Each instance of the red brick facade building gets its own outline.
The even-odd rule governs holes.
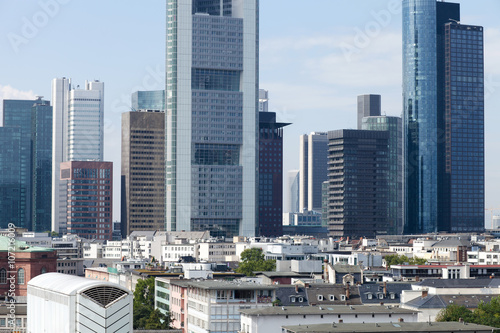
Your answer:
[[[11,243],[9,238],[4,236],[0,236],[0,295],[5,296],[13,293],[16,296],[27,296],[27,284],[33,278],[41,274],[48,272],[57,272],[57,254],[54,249],[48,248],[33,247],[28,245],[24,242],[15,241]]]

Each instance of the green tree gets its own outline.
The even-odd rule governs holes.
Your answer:
[[[155,286],[154,277],[150,277],[145,280],[139,280],[134,291],[133,310],[133,323],[134,329],[169,329],[171,324],[171,317],[169,312],[167,315],[162,314],[159,310],[154,308]]]
[[[427,261],[426,259],[416,257],[408,258],[407,256],[394,254],[395,255],[389,255],[384,258],[385,259],[387,268],[389,268],[394,265],[400,265],[405,263],[409,263],[411,265],[423,265],[428,262]]]
[[[491,299],[491,301],[487,303],[482,302],[478,305],[478,309],[474,311],[475,323],[492,326],[495,327],[500,328],[500,297],[496,297]]]
[[[474,315],[472,311],[468,309],[464,306],[460,306],[455,304],[450,304],[439,312],[436,318],[436,321],[441,322],[450,322],[448,321],[458,322],[461,317],[465,321],[470,322],[474,322]]]
[[[262,249],[258,248],[252,248],[244,250],[241,254],[241,258],[239,266],[236,270],[236,272],[244,274],[248,276],[255,276],[255,271],[274,271],[276,267],[276,263],[275,260],[266,260],[264,255]]]

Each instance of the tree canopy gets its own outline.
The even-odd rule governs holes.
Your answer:
[[[500,297],[490,299],[492,300],[489,303],[481,302],[475,311],[471,311],[464,306],[460,306],[452,304],[448,305],[445,309],[442,309],[436,318],[436,321],[459,321],[460,318],[467,322],[490,326],[500,328]]]
[[[166,315],[160,312],[160,310],[154,308],[155,300],[155,286],[154,277],[150,277],[147,279],[138,281],[134,292],[133,309],[133,323],[134,329],[148,329],[152,330],[159,329],[170,329],[171,320],[170,313]]]
[[[411,265],[423,265],[428,261],[425,259],[416,257],[408,258],[407,256],[394,254],[395,255],[389,255],[384,258],[386,262],[386,266],[389,268],[393,265],[400,265],[406,263],[410,264]]]
[[[266,260],[262,249],[258,248],[250,248],[245,250],[241,254],[241,258],[239,266],[236,270],[236,272],[244,274],[248,276],[255,276],[255,271],[274,271],[276,268],[276,264],[275,260]]]

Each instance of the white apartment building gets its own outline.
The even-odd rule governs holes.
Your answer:
[[[196,259],[197,250],[198,247],[194,244],[184,243],[179,244],[170,244],[162,245],[161,250],[161,258],[162,262],[178,262],[182,257],[191,256]]]
[[[67,214],[66,207],[67,193],[66,182],[60,181],[60,162],[94,160],[103,161],[104,115],[104,83],[97,81],[86,81],[83,89],[72,84],[70,78],[53,78],[52,85],[53,123],[52,170],[52,230],[61,233],[66,233]]]
[[[220,332],[235,333],[239,331],[241,326],[240,317],[240,309],[267,308],[272,308],[272,303],[275,299],[275,286],[269,286],[243,282],[231,282],[207,280],[208,281],[189,282],[187,290],[187,326],[187,332],[199,333]]]
[[[236,255],[236,243],[208,242],[206,243],[200,243],[196,244],[198,256],[196,259],[211,262],[217,262],[238,261],[238,257]]]

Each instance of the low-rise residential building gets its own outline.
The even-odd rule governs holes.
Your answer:
[[[84,259],[80,258],[73,258],[63,257],[65,258],[61,258],[57,259],[57,272],[60,273],[73,275],[80,276],[84,276]]]
[[[203,242],[196,244],[198,256],[197,255],[197,260],[201,261],[201,260],[209,262],[220,262],[239,261],[236,255],[236,243],[214,242]]]
[[[382,303],[386,305],[390,304],[392,305],[396,305],[400,304],[401,299],[401,295],[404,290],[412,290],[411,284],[407,283],[393,283],[383,282],[385,283],[369,284],[363,284],[358,286],[359,292],[360,297],[363,304],[377,304]]]
[[[172,280],[158,277],[156,284],[160,287],[160,293],[155,294],[155,303],[157,308],[163,308],[168,307],[173,317],[173,328],[183,329],[183,332],[198,332],[202,333],[215,332],[237,332],[240,328],[240,310],[254,308],[270,308],[276,297],[276,286],[264,285],[251,282],[207,280],[203,281],[187,280]]]
[[[342,306],[336,305],[336,306],[280,307],[276,307],[261,309],[241,309],[241,332],[252,333],[280,332],[282,326],[301,325],[311,325],[323,323],[327,323],[331,326],[333,322],[354,323],[384,323],[397,322],[401,320],[405,322],[417,322],[417,311],[385,306]]]

